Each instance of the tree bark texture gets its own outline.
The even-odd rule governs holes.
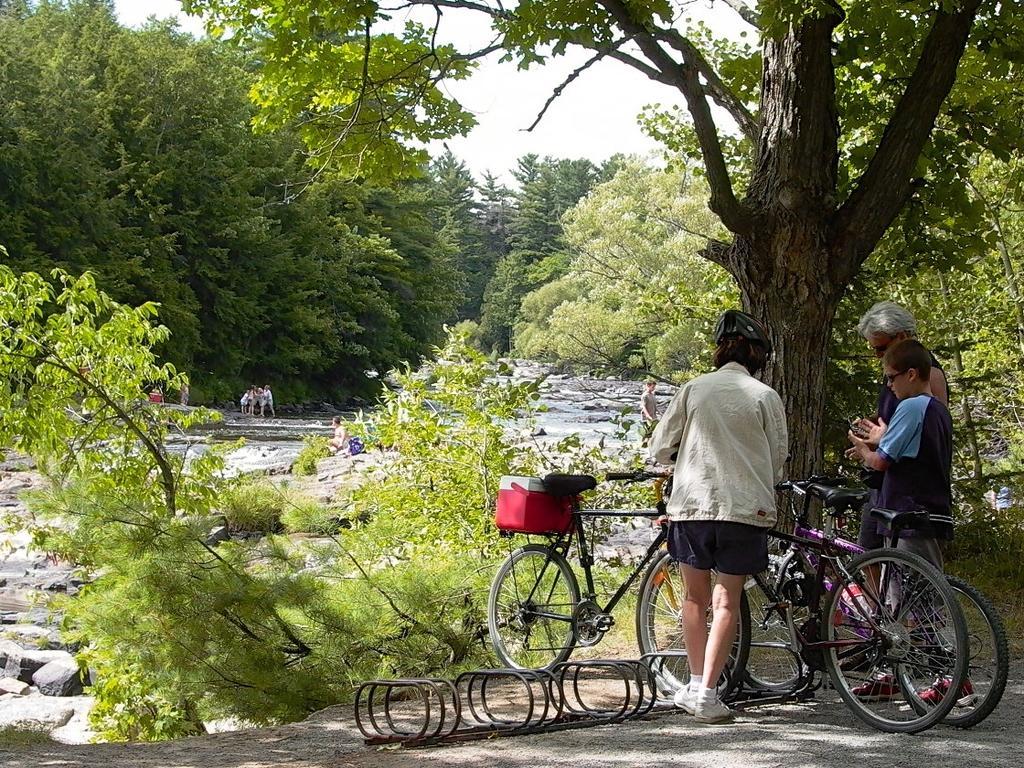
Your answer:
[[[838,201],[839,125],[831,47],[834,28],[841,20],[841,11],[806,20],[779,35],[764,40],[759,132],[753,172],[746,196],[738,205],[749,221],[733,228],[727,215],[722,220],[735,236],[732,243],[709,248],[707,256],[724,266],[738,281],[745,310],[765,321],[776,351],[765,378],[783,397],[789,424],[791,457],[788,474],[794,478],[822,471],[826,360],[833,321],[846,287],[908,198],[911,190],[911,172],[952,84],[979,1],[967,0],[953,13],[936,12],[934,24],[922,47],[921,59],[874,158],[846,202]],[[711,209],[735,217],[735,209],[718,211],[719,196],[712,192]]]

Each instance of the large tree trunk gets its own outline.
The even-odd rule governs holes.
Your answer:
[[[825,375],[832,324],[844,286],[831,284],[827,275],[828,253],[820,249],[786,250],[785,264],[776,264],[777,268],[758,271],[739,269],[733,271],[741,290],[744,309],[766,323],[775,351],[763,379],[782,396],[788,420],[791,459],[787,467],[787,477],[798,478],[823,470],[821,436],[824,427]],[[732,266],[766,261],[750,257],[750,242],[738,237],[730,249]],[[785,243],[787,238],[781,236],[777,242]]]
[[[821,471],[826,359],[832,322],[845,285],[834,280],[831,266],[837,256],[829,250],[829,221],[836,209],[839,128],[835,104],[834,77],[830,48],[832,31],[840,16],[832,15],[809,20],[777,39],[764,41],[761,124],[755,169],[744,204],[755,223],[750,237],[737,236],[723,262],[739,283],[745,309],[766,323],[776,350],[765,378],[782,396],[789,422],[791,459],[788,468],[789,477],[803,477]]]
[[[744,305],[753,315],[764,319],[770,329],[775,350],[764,380],[781,394],[787,415],[791,457],[786,471],[789,477],[798,478],[823,470],[821,437],[824,425],[825,381],[830,333],[841,292],[836,290],[823,291],[820,285],[794,274],[779,273],[771,279],[755,284],[741,283]],[[804,253],[801,260],[810,265],[824,260],[822,254]]]

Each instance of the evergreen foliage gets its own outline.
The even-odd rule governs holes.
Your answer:
[[[8,264],[20,271],[46,271],[57,266],[77,275],[89,269],[115,299],[132,304],[155,300],[174,339],[160,352],[192,378],[192,401],[232,400],[250,383],[273,382],[279,402],[367,394],[373,389],[363,370],[386,370],[402,359],[415,359],[440,338],[441,326],[462,302],[461,279],[430,218],[436,204],[410,183],[384,189],[323,176],[311,181],[299,138],[287,130],[257,136],[248,128],[255,112],[246,95],[253,82],[248,55],[227,45],[193,39],[164,22],[136,31],[120,28],[108,3],[42,2],[31,10],[0,15],[0,97],[7,106],[0,116],[0,240],[9,250]]]
[[[520,187],[512,196],[513,212],[506,225],[506,244],[484,295],[480,321],[480,332],[485,346],[507,353],[514,345],[514,334],[523,298],[529,291],[563,275],[568,267],[569,258],[566,252],[561,217],[587,194],[599,178],[600,170],[587,160],[559,160],[528,154],[519,159],[517,168],[513,174]]]
[[[80,659],[97,672],[95,724],[104,738],[164,738],[200,731],[202,720],[227,713],[257,723],[294,719],[349,695],[354,681],[392,671],[391,663],[409,663],[411,673],[435,673],[457,644],[463,661],[474,652],[470,640],[475,597],[460,561],[409,562],[383,573],[371,573],[396,543],[358,537],[363,550],[375,553],[363,563],[348,557],[342,539],[331,543],[331,577],[308,570],[306,554],[281,537],[208,544],[207,534],[218,521],[217,510],[240,492],[219,474],[224,462],[215,450],[192,458],[183,473],[185,456],[166,450],[167,429],[189,428],[210,414],[170,410],[140,399],[148,386],[177,387],[183,380],[172,366],[158,364],[152,348],[168,339],[167,329],[153,324],[153,305],[131,309],[98,292],[90,275],[75,278],[59,272],[54,286],[31,272],[19,276],[0,266],[0,443],[28,454],[49,471],[51,488],[30,501],[41,524],[36,530],[38,545],[88,569],[96,579],[67,605],[69,630],[82,649]]]

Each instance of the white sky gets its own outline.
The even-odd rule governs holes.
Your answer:
[[[670,87],[655,83],[625,65],[607,61],[594,65],[562,93],[533,132],[525,132],[555,87],[577,66],[586,61],[586,55],[580,51],[522,73],[511,63],[501,64],[494,59],[484,62],[469,80],[449,85],[449,93],[477,116],[478,124],[468,136],[448,139],[447,146],[479,176],[485,169],[510,182],[509,172],[519,157],[529,152],[561,158],[587,158],[598,164],[617,152],[643,154],[657,150],[659,145],[643,135],[635,119],[646,104],[661,104],[668,107],[683,101]],[[183,15],[179,0],[114,0],[121,23],[136,27],[153,15],[162,18],[178,16],[184,29],[198,35],[204,32],[200,21]],[[472,40],[473,29],[461,24],[456,37]],[[696,15],[706,15],[711,0],[695,3]],[[739,21],[726,15],[726,30],[733,31],[739,28]],[[432,154],[443,151],[439,143],[430,147]]]

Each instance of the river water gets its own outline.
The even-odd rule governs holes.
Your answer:
[[[498,377],[499,381],[516,382],[544,378],[540,388],[540,403],[546,408],[529,424],[521,421],[509,425],[510,430],[521,430],[544,435],[548,439],[559,439],[575,434],[586,444],[600,444],[608,448],[629,444],[636,445],[639,438],[639,404],[642,382],[562,374],[543,364],[518,360],[511,362],[511,375]],[[244,439],[245,445],[227,455],[228,468],[231,473],[264,472],[287,472],[302,448],[302,439],[309,435],[331,435],[331,417],[353,418],[357,413],[315,413],[292,417],[264,418],[232,412],[225,413],[222,421],[202,428],[187,440],[178,444],[179,450],[201,451],[207,444]],[[661,413],[675,390],[665,385],[658,385],[656,393]],[[631,422],[625,433],[621,422]]]

